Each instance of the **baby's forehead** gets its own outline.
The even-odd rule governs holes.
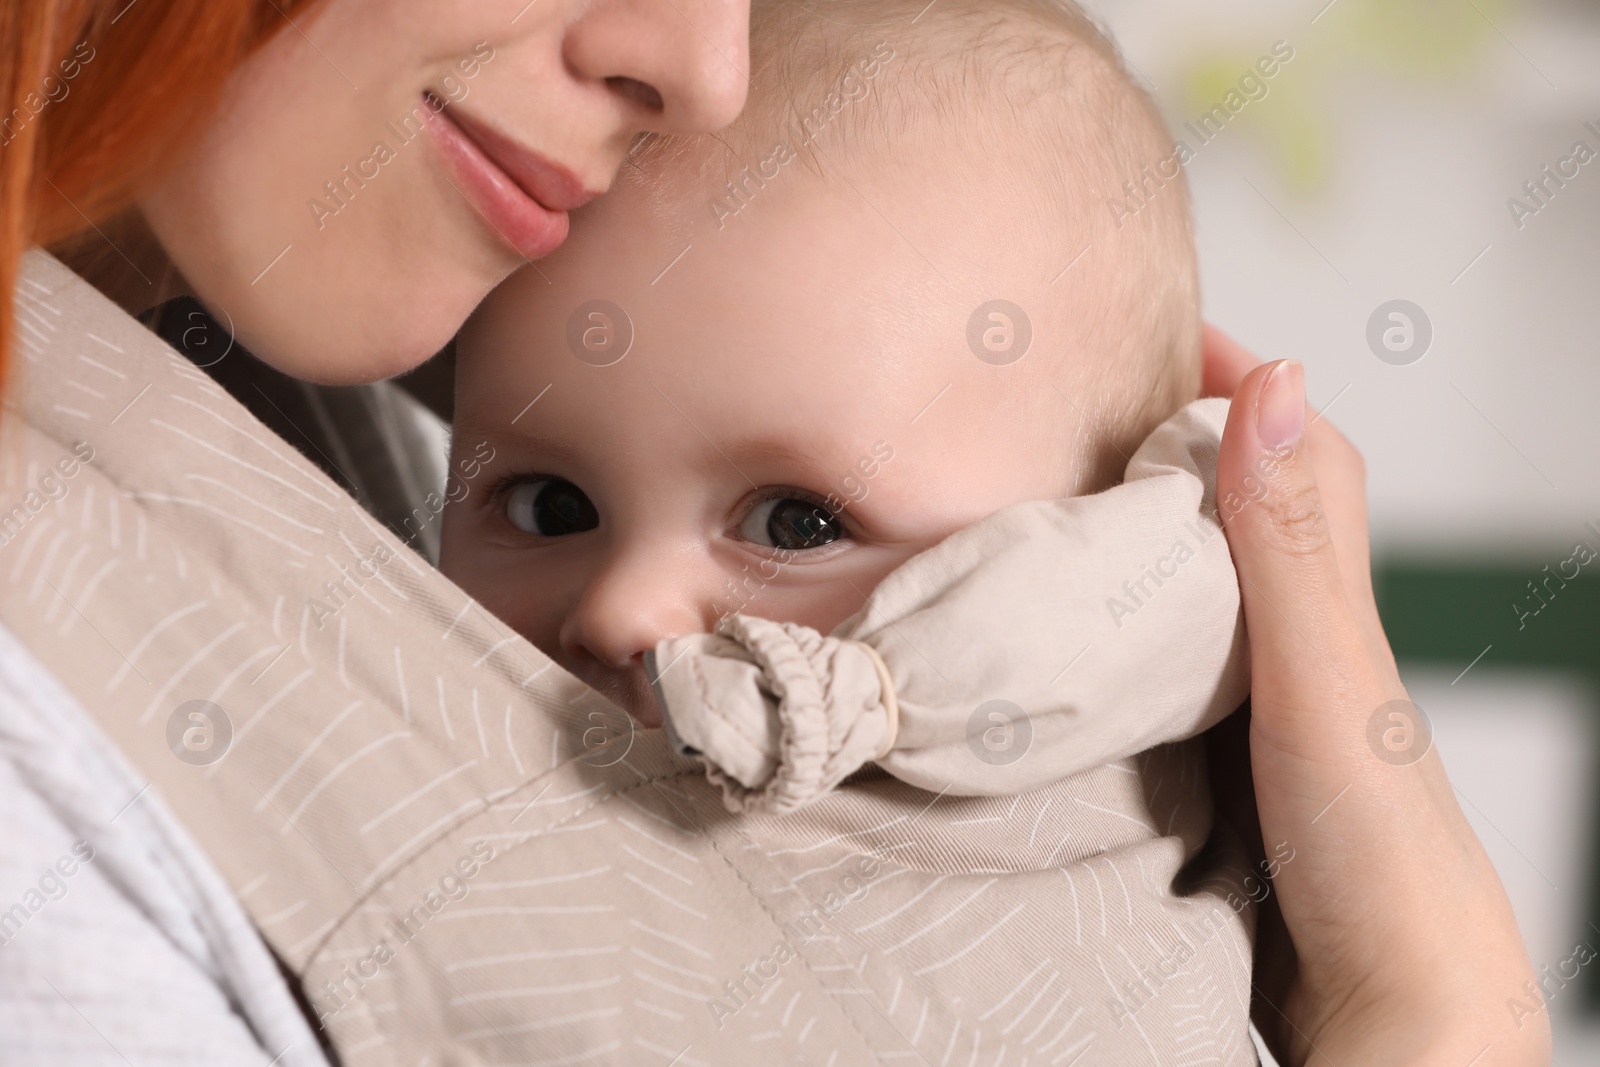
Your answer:
[[[1011,297],[1061,275],[1063,246],[1076,239],[1079,250],[1099,224],[1088,196],[1068,193],[1027,147],[1022,133],[972,136],[961,122],[921,120],[891,143],[843,149],[801,145],[779,133],[768,138],[740,133],[700,141],[693,150],[649,161],[619,185],[613,203],[593,206],[611,225],[672,230],[697,259],[736,255],[772,268],[772,281],[783,285],[808,269],[834,275],[840,290],[833,303],[849,302],[853,293],[845,288],[873,278],[918,273],[927,293],[949,301],[1002,289]]]
[[[786,140],[700,139],[626,169],[612,193],[575,214],[571,241],[531,275],[491,298],[489,306],[510,309],[524,340],[542,333],[569,349],[571,314],[599,298],[621,310],[634,339],[633,363],[722,403],[753,405],[829,430],[881,420],[893,411],[908,421],[935,400],[957,409],[970,398],[1015,405],[1060,383],[1069,387],[1111,356],[1085,340],[1085,319],[1074,309],[1099,303],[1111,260],[1086,256],[1074,265],[1076,234],[1065,234],[1016,153],[995,154],[987,143],[974,145],[957,124],[938,122],[900,138],[897,150],[801,151]],[[949,400],[957,383],[963,383],[960,404]]]
[[[907,41],[855,63],[835,62],[836,76],[813,73],[802,79],[763,77],[738,123],[716,135],[650,138],[640,144],[620,181],[659,212],[672,214],[687,243],[713,248],[781,211],[807,216],[815,232],[841,244],[877,241],[880,222],[894,232],[883,248],[910,247],[942,283],[980,270],[994,297],[1018,274],[1058,281],[1079,252],[1097,252],[1074,282],[1081,287],[1130,279],[1136,270],[1163,263],[1181,271],[1188,241],[1187,194],[1181,183],[1130,225],[1112,209],[1125,181],[1173,152],[1159,120],[1113,58],[1069,35],[1053,47],[1002,49],[1006,88],[971,76],[965,52],[922,55]],[[810,210],[828,204],[831,215]]]
[[[920,181],[921,169],[874,165],[821,175],[801,169],[752,183],[736,205],[696,167],[628,179],[576,221],[569,246],[495,293],[478,319],[495,323],[493,336],[470,330],[461,343],[462,367],[489,381],[496,371],[482,361],[490,349],[501,368],[552,365],[565,396],[607,374],[612,384],[643,383],[718,409],[748,408],[768,425],[799,436],[914,419],[934,401],[957,410],[973,395],[992,399],[1025,378],[1045,386],[1072,324],[1053,312],[1050,250],[1025,225],[1026,199],[997,192],[983,214],[949,210],[952,166],[941,181]],[[572,348],[586,333],[616,329],[631,337],[628,354],[613,367],[594,367]],[[1026,237],[998,254],[992,228],[1004,217]],[[581,393],[582,404],[601,405],[607,393]],[[605,321],[584,317],[584,309],[603,307]],[[974,187],[982,176],[959,178],[960,187]]]
[[[516,291],[517,347],[541,332],[547,348],[570,347],[570,316],[596,298],[615,304],[629,317],[636,349],[622,369],[648,368],[661,384],[724,405],[764,408],[796,432],[850,432],[890,417],[931,421],[938,412],[979,427],[998,411],[1054,440],[1051,423],[1081,426],[1115,416],[1130,390],[1154,396],[1177,335],[1198,331],[1185,191],[1180,186],[1125,226],[1106,209],[1125,177],[1172,151],[1159,122],[1108,54],[1064,33],[1050,47],[993,42],[988,52],[924,52],[921,37],[878,48],[870,34],[837,45],[816,71],[795,75],[808,48],[774,49],[771,26],[753,36],[753,48],[789,58],[755,72],[751,102],[738,124],[717,136],[650,138],[635,151],[611,194],[573,214],[573,237]],[[1004,66],[1007,86],[972,76],[967,62]],[[505,291],[485,306],[507,307]]]

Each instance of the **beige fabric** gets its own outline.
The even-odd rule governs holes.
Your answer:
[[[1094,496],[1016,504],[950,537],[890,573],[858,613],[825,637],[806,627],[735,615],[710,633],[661,641],[652,658],[651,677],[681,751],[701,756],[730,809],[788,811],[815,800],[870,760],[910,784],[958,795],[1001,795],[1032,790],[1163,743],[1195,736],[1239,706],[1248,691],[1248,666],[1236,575],[1215,513],[1215,467],[1228,401],[1195,401],[1157,429],[1127,463],[1124,483]],[[983,744],[997,729],[1009,743],[1005,752]],[[986,707],[1007,721],[990,722]]]
[[[1011,798],[936,797],[874,770],[792,816],[731,816],[694,762],[673,755],[659,730],[628,734],[617,712],[476,606],[193,368],[48,256],[33,252],[16,295],[20,350],[0,447],[0,617],[70,689],[206,848],[272,944],[302,976],[346,1064],[369,1065],[875,1063],[1248,1063],[1249,917],[1228,905],[1240,879],[1212,852],[1192,896],[1146,895],[1137,886],[1167,887],[1206,841],[1211,814],[1201,765],[1191,745],[1170,746],[1075,775],[1070,796],[1046,789]],[[222,758],[206,766],[184,761],[214,750],[182,739],[190,700],[210,701],[232,727]],[[94,450],[67,475],[45,477],[82,440]]]

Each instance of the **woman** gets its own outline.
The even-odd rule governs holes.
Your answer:
[[[50,341],[51,315],[91,315],[69,276],[34,255],[18,277],[26,246],[56,243],[121,308],[136,313],[188,288],[254,353],[283,371],[320,383],[370,381],[407,370],[443,347],[485,291],[565,238],[567,210],[604,191],[637,132],[715,130],[733,119],[745,96],[747,12],[740,0],[446,3],[409,0],[56,2],[0,2],[5,61],[0,182],[6,207],[0,281],[19,301],[0,313],[12,390],[46,381],[70,350]],[[1436,753],[1409,762],[1375,759],[1368,724],[1406,699],[1369,588],[1362,461],[1325,420],[1306,421],[1301,368],[1289,362],[1264,367],[1217,332],[1207,337],[1208,390],[1234,396],[1218,490],[1257,500],[1227,525],[1243,586],[1254,667],[1248,753],[1263,840],[1292,844],[1293,861],[1273,865],[1282,926],[1263,925],[1256,1017],[1285,1062],[1537,1064],[1549,1060],[1546,1015],[1507,1013],[1532,976],[1499,881],[1458,808]],[[122,746],[139,769],[127,783],[152,782],[248,898],[227,834],[247,809],[282,817],[252,848],[303,837],[333,871],[315,897],[359,901],[391,869],[344,837],[331,857],[311,816],[351,784],[317,785],[286,810],[283,788],[326,731],[275,757],[269,744],[292,731],[283,709],[255,734],[259,777],[236,774],[246,749],[202,792],[147,740],[181,676],[213,645],[206,630],[128,715],[119,688],[184,631],[180,605],[141,637],[84,608],[85,594],[52,584],[48,630],[32,589],[5,602],[3,655],[10,710],[13,809],[70,824],[90,808],[63,799],[85,768],[65,765],[47,782],[29,760],[93,758],[103,779],[130,774],[104,736]],[[172,996],[110,984],[107,1012],[144,998],[148,1017],[176,1020],[238,1059],[305,1056],[277,1046],[305,1041],[235,900],[157,799],[138,793],[125,815],[186,863],[184,877],[111,855],[123,892],[105,897],[122,936],[156,954],[175,937],[162,908],[212,916],[163,967]],[[174,545],[174,586],[193,581],[177,523],[198,515],[224,561],[247,540],[238,492],[197,465],[222,462],[209,439],[151,415],[178,436],[127,438],[130,408],[167,402],[124,385],[73,379],[26,411],[34,450],[80,413],[103,445],[95,465],[151,517],[153,543]],[[347,914],[279,933],[319,909],[303,899],[274,912],[251,899],[250,912],[297,974]],[[486,661],[503,645],[491,623],[449,616],[447,582],[389,571],[411,613],[434,612],[447,645],[470,629]],[[72,651],[55,635],[80,616],[122,657],[101,686],[71,676]],[[309,530],[340,508],[259,458],[248,475],[301,510],[282,517]],[[347,648],[343,620],[327,647],[301,623],[298,647],[309,661],[331,647],[340,681],[361,683],[379,636],[365,631]],[[295,593],[292,547],[283,567],[258,554],[241,580],[261,605]],[[333,1024],[343,1053],[385,1040],[384,1022]],[[3,1007],[26,1026],[37,974],[16,963],[3,980],[28,984]],[[219,693],[274,670],[268,645],[214,686]],[[394,660],[407,727],[412,715],[401,652],[417,635],[395,629]],[[37,1012],[96,1020],[59,987]],[[104,425],[68,399],[70,386],[105,393]],[[87,964],[98,958],[93,942],[66,936],[49,944]],[[65,757],[48,743],[56,717],[79,732]],[[1243,737],[1217,736],[1218,764],[1241,757]],[[128,365],[99,350],[78,353],[127,380]],[[187,448],[197,468],[184,473],[161,467]],[[184,492],[148,492],[147,467]],[[347,1004],[330,980],[323,1019]],[[245,625],[215,614],[216,642]],[[230,999],[245,1026],[215,1024]],[[36,527],[40,568],[55,548]]]

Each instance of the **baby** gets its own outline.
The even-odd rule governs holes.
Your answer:
[[[1067,538],[1057,559],[1106,593],[1087,604],[1054,604],[1048,555],[1035,592],[1017,586],[1019,552],[1108,513],[1043,508],[1101,499],[1126,475],[1188,471],[1196,492],[1175,513],[1201,518],[1206,445],[1180,447],[1203,417],[1169,433],[1150,457],[1139,446],[1199,393],[1199,320],[1195,256],[1181,180],[1155,191],[1130,215],[1124,185],[1172,150],[1159,118],[1098,30],[1064,1],[825,3],[756,10],[750,103],[736,127],[714,137],[646,139],[608,196],[574,215],[569,243],[493,292],[459,338],[454,437],[459,451],[488,440],[495,456],[444,514],[442,569],[490,610],[645,727],[664,725],[656,689],[674,662],[649,662],[662,643],[766,619],[800,635],[889,633],[901,616],[873,622],[887,590],[914,613],[921,590],[992,582],[985,559],[1013,560],[1004,594],[1025,614],[1024,630],[1073,631],[1071,614],[1094,613],[1094,634],[1174,595]],[[1158,761],[1096,760],[1135,779],[1149,802],[1139,843],[1081,840],[1052,862],[1073,886],[1057,917],[1067,943],[1086,941],[1078,894],[1100,892],[1102,949],[1054,966],[1080,982],[1075,995],[1100,1030],[1093,1062],[1117,1062],[1118,1048],[1220,1063],[1255,1063],[1247,1035],[1250,910],[1225,886],[1237,884],[1236,858],[1216,848],[1189,886],[1227,925],[1201,934],[1167,908],[1177,867],[1196,858],[1209,830],[1209,806],[1191,803],[1181,830],[1156,799],[1168,778],[1203,798],[1203,763],[1193,743],[1166,749]],[[910,700],[934,685],[966,685],[958,648],[1002,640],[976,617],[953,651],[921,656],[909,639],[875,681],[883,646],[864,661],[874,725],[869,744],[824,787],[872,760],[912,784],[940,789],[895,751],[932,743]],[[1117,692],[1138,692],[1138,672],[1169,683],[1161,649],[1124,642],[1145,658],[1026,663],[1023,641],[994,653],[1014,672],[1093,678],[1114,730]],[[1226,605],[1206,690],[1182,726],[1157,739],[1190,737],[1234,704],[1236,600]],[[1181,859],[1130,862],[1125,932],[1106,932],[1107,870],[1091,864],[1117,847],[1129,855],[1166,834],[1184,838]],[[1045,780],[1006,776],[1018,763],[979,756],[967,794],[1054,788]],[[1110,794],[1081,774],[1053,802],[1104,811]],[[1070,706],[1061,733],[1034,726],[1041,765],[1072,745]],[[749,797],[773,768],[743,774],[713,765],[732,797]],[[1114,514],[1124,526],[1154,521],[1155,509],[1133,500]],[[1226,558],[1215,527],[1195,531],[1193,551]],[[1012,1036],[1042,1045],[1056,1028],[1040,1024]],[[1120,757],[1151,747],[1129,724]],[[1185,975],[1184,997],[1161,992],[1171,974]],[[777,737],[781,692],[768,704]],[[940,808],[921,827],[937,836]]]
[[[573,218],[569,243],[495,291],[458,340],[455,441],[495,443],[496,469],[476,476],[469,500],[446,513],[442,567],[465,588],[569,670],[649,726],[660,723],[642,659],[664,636],[707,630],[732,609],[827,631],[857,611],[869,591],[894,568],[958,530],[1017,501],[1070,497],[1112,485],[1140,440],[1199,391],[1197,279],[1183,189],[1170,187],[1120,226],[1105,203],[1150,161],[1171,154],[1151,105],[1126,79],[1099,34],[1050,0],[976,12],[939,4],[914,25],[895,27],[890,6],[838,4],[768,13],[753,42],[756,86],[740,125],[718,136],[645,143],[608,197]],[[832,24],[870,7],[874,21],[855,30]]]

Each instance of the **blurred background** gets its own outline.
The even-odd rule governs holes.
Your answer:
[[[1206,316],[1265,358],[1303,359],[1312,405],[1324,407],[1367,456],[1380,603],[1414,699],[1427,714],[1461,800],[1508,887],[1536,968],[1569,975],[1587,957],[1575,981],[1546,983],[1560,1066],[1600,1062],[1600,864],[1600,558],[1582,565],[1600,541],[1600,0],[1088,0],[1194,155],[1186,167],[1195,204]],[[1294,53],[1257,87],[1227,95],[1280,42]],[[1202,129],[1198,120],[1220,104],[1225,110]]]

